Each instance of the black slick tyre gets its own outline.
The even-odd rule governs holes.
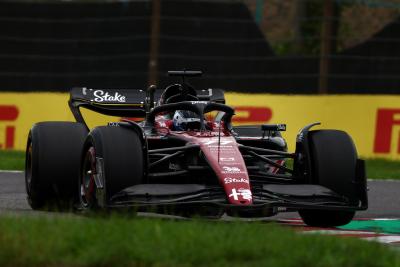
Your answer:
[[[355,211],[341,211],[331,210],[333,211],[325,210],[300,210],[299,213],[305,224],[309,226],[318,227],[333,227],[345,225],[351,222],[355,214]]]
[[[111,202],[112,196],[124,189],[131,186],[143,183],[144,178],[144,153],[142,141],[136,131],[122,127],[112,126],[102,126],[94,129],[90,132],[85,142],[79,179],[79,197],[82,210],[96,210],[100,208],[106,209]]]
[[[309,132],[309,141],[312,166],[312,183],[320,185],[328,188],[340,195],[346,198],[351,205],[357,205],[358,201],[357,194],[357,189],[354,182],[356,175],[357,153],[355,146],[350,136],[345,132],[337,130],[318,130]],[[304,222],[309,226],[330,227],[344,225],[350,222],[355,215],[355,211],[337,210],[300,210],[299,213]]]
[[[32,209],[38,210],[61,209],[69,209],[77,199],[76,189],[76,178],[79,174],[80,158],[82,147],[87,134],[85,126],[79,123],[69,122],[42,122],[34,125],[29,133],[26,151],[25,174],[25,182],[28,202]]]

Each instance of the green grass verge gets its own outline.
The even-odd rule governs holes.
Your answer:
[[[366,162],[366,167],[367,177],[371,179],[400,179],[400,161],[395,161],[380,159],[367,159]]]
[[[326,236],[300,234],[274,224],[238,222],[175,221],[169,220],[115,217],[111,218],[29,217],[0,217],[0,266],[78,266],[82,267],[87,266],[281,266],[307,267],[380,266],[400,266],[400,253],[374,242],[367,242],[352,238],[338,238]]]
[[[25,152],[18,151],[0,150],[0,170],[24,170],[25,160]]]
[[[371,179],[400,179],[400,161],[393,161],[381,159],[367,159],[366,162],[367,173],[367,177]],[[8,151],[0,150],[0,170],[23,170],[25,161],[25,153],[20,151]]]

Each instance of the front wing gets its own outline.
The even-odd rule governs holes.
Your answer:
[[[253,199],[253,204],[249,205],[235,205],[229,204],[225,193],[222,187],[196,184],[142,184],[127,188],[112,197],[107,208],[133,208],[139,211],[151,211],[155,209],[160,209],[172,207],[177,208],[189,208],[212,207],[221,209],[225,211],[242,211],[269,210],[269,216],[273,215],[280,211],[291,211],[303,209],[338,210],[347,211],[366,210],[368,201],[361,199],[356,203],[352,203],[344,197],[323,186],[307,184],[294,184],[290,185],[272,184],[257,185],[252,187]]]

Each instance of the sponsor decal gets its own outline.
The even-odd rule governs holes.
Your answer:
[[[241,106],[237,106],[239,107],[235,107],[235,112],[237,115],[232,118],[234,124],[235,123],[241,123],[246,122],[244,123],[253,122],[264,123],[270,121],[273,113],[271,108],[259,107]]]
[[[222,157],[221,156],[220,161],[229,162],[231,162],[235,161],[235,158],[231,157],[228,157],[224,158],[226,157]]]
[[[252,200],[252,194],[250,190],[249,189],[245,189],[241,188],[237,190],[235,188],[231,190],[233,191],[232,192],[229,196],[229,197],[233,197],[234,200],[238,200],[240,195],[243,199],[248,200]]]
[[[237,173],[241,172],[241,169],[237,167],[232,167],[224,166],[222,167],[225,172],[228,172]]]
[[[16,121],[19,115],[19,111],[17,107],[13,105],[0,105],[0,121],[2,125],[4,121],[5,122],[4,131],[4,136],[5,136],[3,141],[0,141],[0,148],[10,149],[14,148],[15,132],[15,127],[14,125],[10,125],[10,123]]]
[[[234,142],[231,140],[221,140],[219,143],[220,146],[225,146],[229,144],[231,144]],[[210,145],[208,146],[214,145],[218,145],[218,140],[211,140],[203,143],[206,145]]]
[[[345,131],[351,136],[361,157],[371,158],[375,157],[400,160],[400,96],[369,95],[317,96],[295,96],[279,95],[226,93],[226,102],[235,108],[234,125],[248,125],[286,122],[289,126],[285,135],[289,151],[294,151],[296,146],[296,136],[301,128],[310,123],[319,121],[323,124],[314,129],[337,129]],[[2,92],[0,96],[0,149],[11,149],[24,150],[26,146],[27,134],[34,123],[41,121],[75,121],[68,107],[69,93],[8,93]],[[120,89],[98,89],[98,93],[93,94],[96,89],[84,88],[82,92],[86,99],[106,101],[114,101],[104,103],[121,103],[128,102],[128,96],[124,95]],[[119,121],[120,118],[101,116],[93,111],[81,110],[90,127],[105,125],[111,121]],[[222,153],[219,159],[222,165],[239,167],[242,163],[228,157],[237,157],[232,153]],[[211,136],[203,139],[205,143],[213,139],[212,146],[218,146],[217,138]],[[231,145],[236,151],[236,145],[232,143],[225,148],[219,148],[224,152],[229,152]],[[218,149],[211,147],[204,145],[212,151]],[[222,136],[221,141],[230,140]],[[204,137],[199,133],[192,133],[196,135]],[[305,137],[299,135],[299,139]],[[114,92],[118,92],[117,97]]]
[[[242,174],[245,173],[243,170],[238,167],[234,167],[233,165],[233,167],[223,166],[222,169],[223,169],[222,173],[225,174],[240,174],[238,173]]]
[[[90,101],[101,102],[112,102],[125,103],[126,101],[126,97],[122,95],[117,92],[116,91],[114,95],[110,95],[109,93],[102,90],[96,90],[93,92],[94,98],[95,99]]]
[[[400,109],[378,109],[377,114],[375,134],[374,145],[373,151],[376,153],[385,153],[387,154],[391,152],[392,142],[392,134],[394,133],[393,128],[400,126]],[[397,153],[400,154],[400,141],[397,145]]]
[[[191,101],[191,104],[206,104],[209,102],[205,101]]]
[[[224,180],[225,184],[236,183],[244,183],[249,184],[249,180],[245,178],[232,178],[226,177],[228,178],[224,178]]]

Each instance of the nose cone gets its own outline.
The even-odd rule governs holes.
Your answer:
[[[227,199],[230,204],[237,205],[248,205],[252,204],[252,195],[249,178],[244,160],[241,153],[238,148],[236,141],[231,135],[227,137],[221,137],[220,140],[216,137],[202,140],[200,146],[210,165],[217,176],[226,193]]]

